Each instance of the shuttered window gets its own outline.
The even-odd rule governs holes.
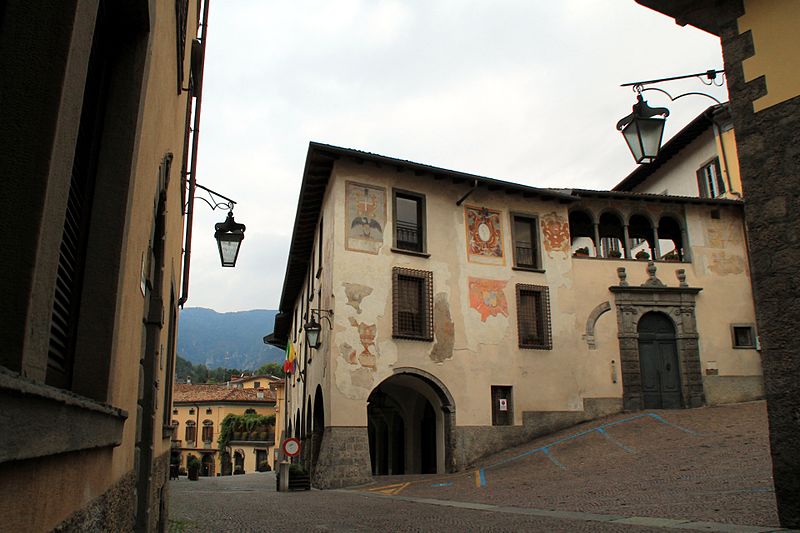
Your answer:
[[[71,388],[72,374],[78,318],[94,190],[97,156],[102,135],[102,124],[105,112],[108,74],[109,67],[106,18],[102,4],[98,14],[92,49],[90,57],[68,195],[62,239],[60,246],[51,322],[46,383],[61,388]]]

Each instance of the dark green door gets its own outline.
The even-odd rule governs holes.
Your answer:
[[[660,313],[646,313],[639,322],[639,347],[643,404],[643,408],[681,408],[681,385],[674,328],[669,318]]]

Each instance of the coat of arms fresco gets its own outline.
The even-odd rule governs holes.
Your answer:
[[[465,218],[467,237],[467,256],[469,261],[479,263],[501,265],[505,264],[503,244],[503,233],[500,212],[483,207],[465,206]]]
[[[383,244],[383,238],[386,225],[386,193],[384,188],[350,182],[346,182],[346,249],[373,254],[377,254]]]
[[[508,283],[505,281],[484,279],[469,277],[468,282],[470,307],[476,310],[481,316],[481,321],[485,323],[489,316],[495,316],[502,315],[508,318],[508,303],[503,290]]]
[[[569,252],[570,246],[570,233],[568,221],[554,212],[541,217],[542,230],[544,235],[544,247],[546,251],[550,251]]]

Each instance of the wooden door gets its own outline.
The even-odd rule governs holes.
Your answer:
[[[639,324],[639,346],[643,408],[682,408],[680,374],[674,328],[670,320],[665,315],[658,313],[648,313],[641,320]]]

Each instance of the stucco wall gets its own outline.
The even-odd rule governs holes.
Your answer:
[[[326,384],[326,426],[366,426],[366,401],[372,389],[401,366],[421,369],[439,378],[455,399],[457,426],[491,426],[490,385],[513,386],[514,423],[523,424],[523,412],[583,411],[585,399],[621,398],[622,390],[616,317],[609,286],[619,284],[616,267],[627,266],[630,284],[642,284],[647,277],[645,262],[571,257],[567,239],[561,242],[558,230],[567,231],[568,205],[477,189],[464,204],[499,210],[503,228],[505,265],[476,264],[467,258],[463,207],[454,204],[470,187],[370,165],[341,161],[336,164],[324,209],[326,235],[332,230],[332,269],[332,286],[333,330],[308,368],[310,379],[306,402],[312,401],[316,383]],[[658,262],[658,275],[667,285],[678,286],[675,270],[685,268],[690,285],[704,288],[697,300],[697,320],[701,341],[701,361],[719,376],[760,376],[758,352],[732,348],[730,324],[755,323],[740,208],[720,207],[720,219],[712,219],[710,206],[646,206],[653,221],[666,212],[686,221],[693,258],[691,263]],[[394,265],[433,272],[434,313],[437,321],[452,322],[452,337],[437,326],[433,342],[392,339],[391,272]],[[345,197],[347,181],[384,187],[387,208],[383,242],[375,255],[346,249],[347,218]],[[428,258],[391,252],[392,219],[391,195],[392,186],[426,195]],[[515,283],[549,286],[553,350],[519,349],[517,339]],[[513,270],[509,212],[536,214],[539,218],[543,273]],[[469,278],[477,278],[502,282],[507,311],[484,316],[469,303]],[[594,329],[594,349],[590,349],[584,336],[589,315],[604,302],[611,302],[611,311],[600,314]],[[619,201],[614,208],[623,213],[641,212],[644,207]],[[293,415],[301,408],[301,383],[291,389],[294,398]],[[582,205],[600,212],[609,202],[586,201]],[[713,138],[709,132],[706,149],[714,151]],[[710,399],[727,397],[710,393]]]

